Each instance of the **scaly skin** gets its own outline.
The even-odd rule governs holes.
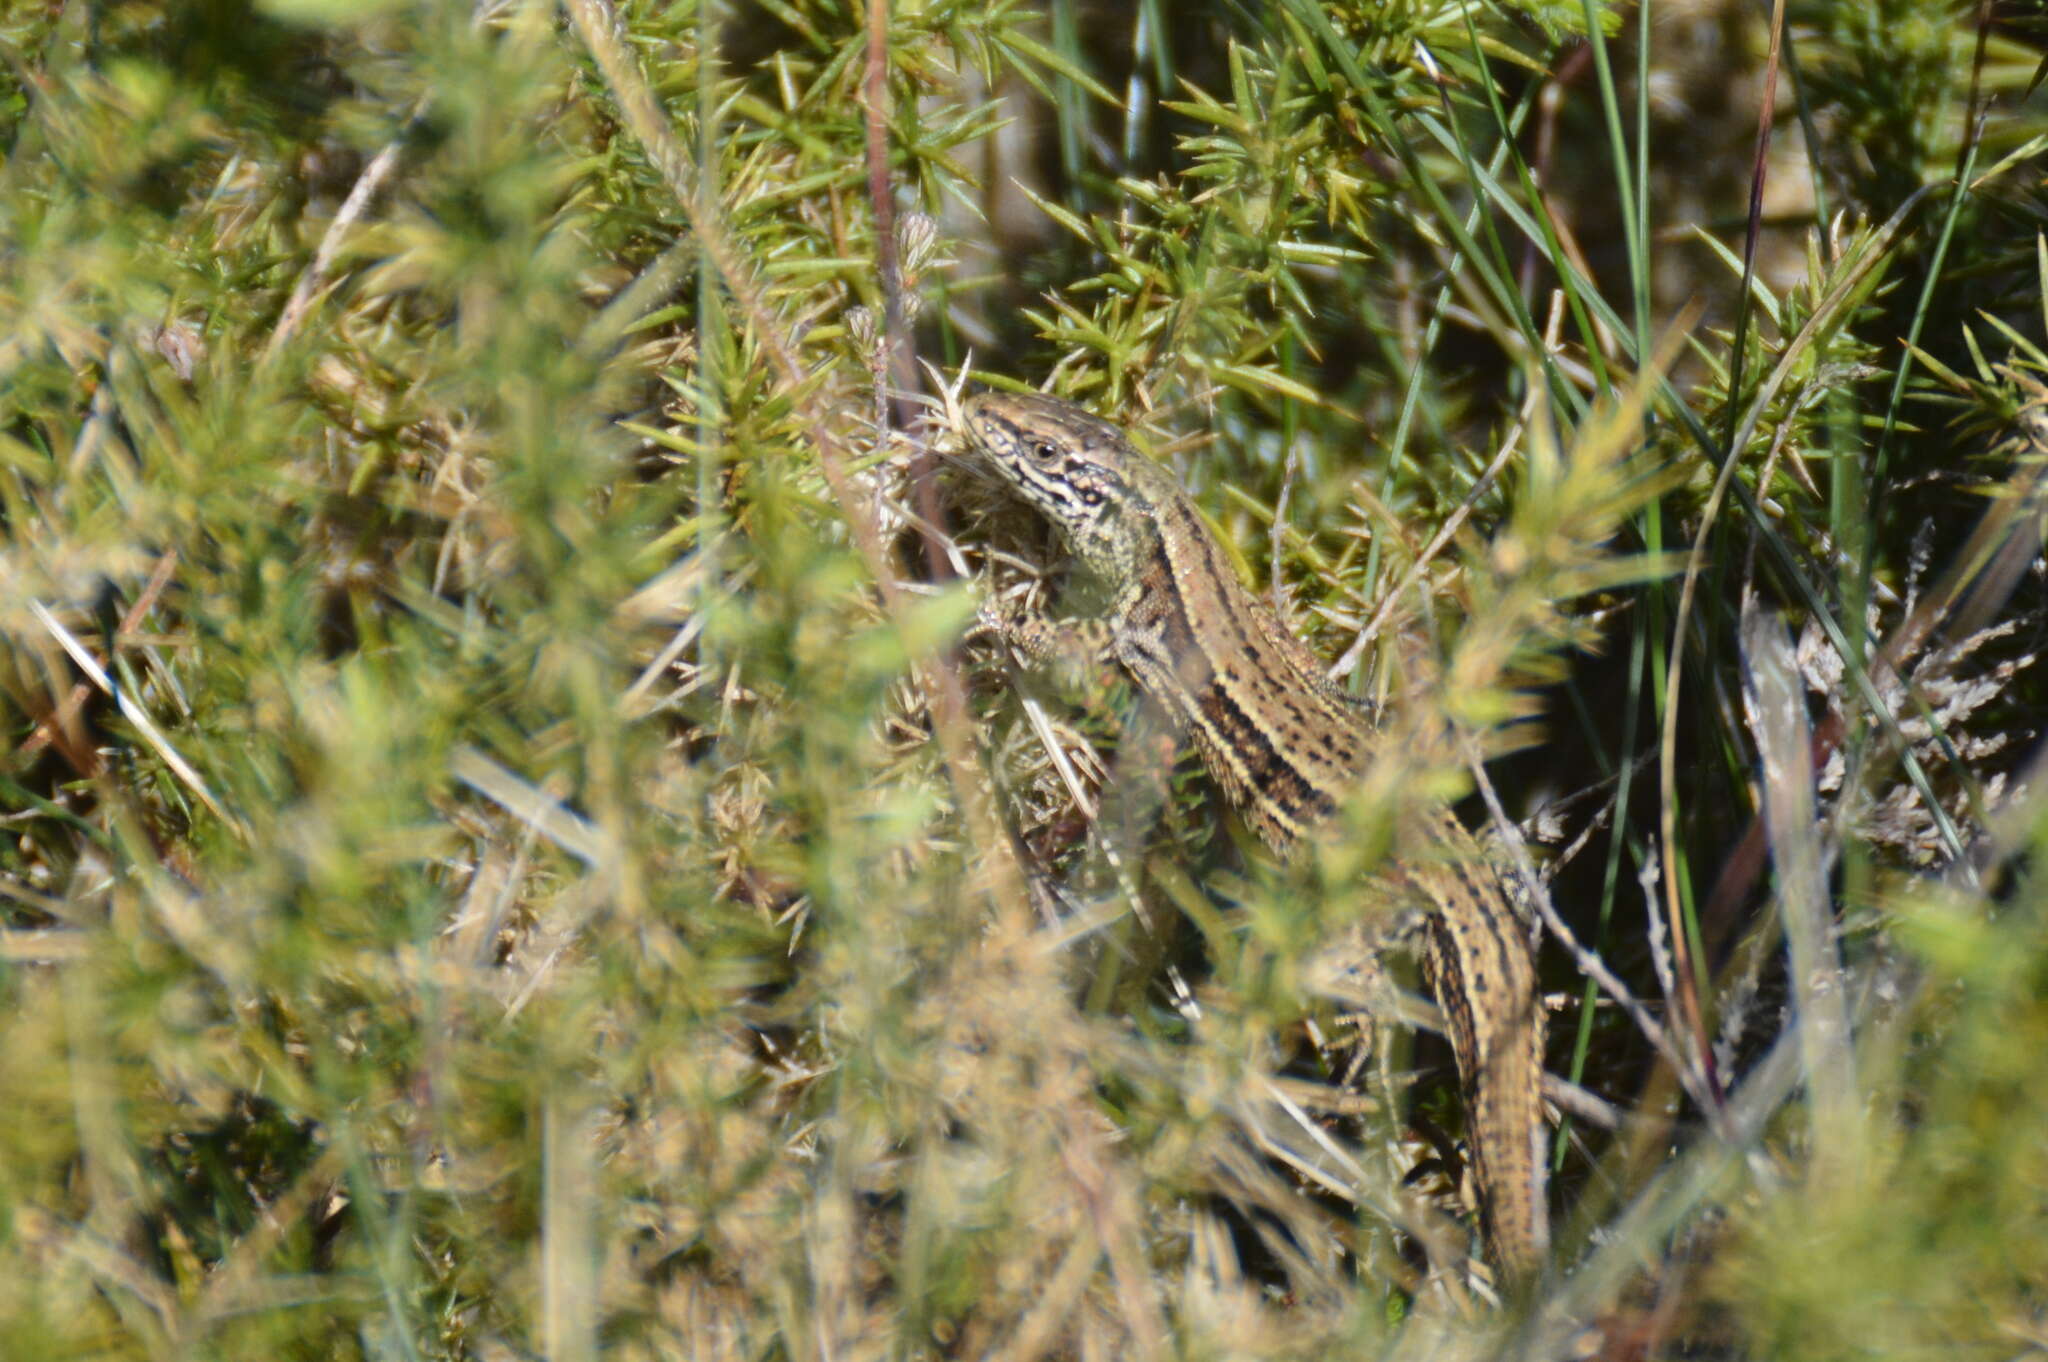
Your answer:
[[[1318,659],[1245,587],[1172,474],[1137,451],[1119,428],[1070,404],[1044,396],[984,393],[963,404],[965,428],[976,451],[1062,534],[1083,570],[1101,581],[1111,604],[1098,620],[1008,620],[1004,630],[1029,654],[1041,658],[1071,654],[1076,644],[1104,648],[1192,739],[1208,771],[1249,826],[1282,857],[1332,814],[1373,760],[1380,737],[1373,709],[1329,683]],[[1549,1250],[1541,1156],[1542,1017],[1526,935],[1495,874],[1469,832],[1443,811],[1425,824],[1437,851],[1382,872],[1385,883],[1427,907],[1429,972],[1448,1022],[1468,1111],[1470,1144],[1489,1253],[1508,1283],[1527,1283],[1542,1272]]]

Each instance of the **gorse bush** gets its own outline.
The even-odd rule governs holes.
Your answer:
[[[2042,20],[2021,4],[1541,2],[918,5],[139,1],[0,7],[0,814],[0,1355],[25,1358],[981,1357],[1678,1354],[2014,1356],[2041,1347],[2048,1304],[2048,1016],[2037,797],[2048,295]],[[1025,669],[974,621],[986,598],[1087,606],[1050,527],[976,470],[948,416],[959,383],[1053,390],[1117,422],[1176,472],[1252,587],[1385,719],[1386,750],[1313,855],[1274,866],[1114,668]],[[1415,809],[1450,800],[1545,912],[1553,1270],[1501,1305],[1462,1189],[1467,1114],[1434,1018],[1357,945],[1393,908],[1361,887]]]

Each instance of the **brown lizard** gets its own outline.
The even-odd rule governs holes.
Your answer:
[[[1053,525],[1109,601],[1100,617],[1056,621],[1040,616],[998,618],[995,626],[1039,661],[1102,652],[1113,658],[1194,743],[1206,768],[1251,829],[1275,852],[1284,856],[1355,788],[1381,740],[1373,707],[1330,683],[1319,660],[1247,589],[1170,471],[1141,454],[1117,426],[1056,398],[990,392],[966,400],[964,427],[974,450]],[[1427,910],[1427,965],[1449,1028],[1468,1112],[1471,1155],[1489,1254],[1506,1280],[1524,1284],[1542,1272],[1549,1246],[1541,1157],[1542,1015],[1527,936],[1492,867],[1472,836],[1445,810],[1425,824],[1437,846],[1429,856],[1397,861],[1382,873],[1383,884]]]

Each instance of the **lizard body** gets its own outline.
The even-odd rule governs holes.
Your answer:
[[[1084,570],[1107,590],[1108,606],[1095,620],[1011,619],[1001,626],[1028,654],[1045,659],[1081,645],[1106,650],[1192,741],[1207,770],[1250,828],[1282,857],[1332,815],[1358,782],[1382,740],[1373,707],[1330,683],[1318,658],[1247,588],[1170,471],[1139,453],[1117,426],[1055,398],[991,392],[968,399],[962,414],[971,445],[1063,536]],[[1425,821],[1435,854],[1396,862],[1382,877],[1427,910],[1429,971],[1448,1024],[1467,1106],[1470,1145],[1488,1250],[1505,1278],[1519,1283],[1542,1272],[1549,1234],[1541,1162],[1542,1016],[1527,938],[1495,872],[1471,835],[1445,810]]]

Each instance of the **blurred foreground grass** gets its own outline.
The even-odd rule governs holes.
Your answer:
[[[2044,331],[2042,23],[2026,5],[1800,0],[1774,60],[1763,6],[1662,1],[1649,14],[1590,2],[896,5],[883,32],[839,3],[602,4],[0,3],[0,814],[0,1355],[7,1358],[1058,1357],[1465,1355],[2026,1356],[2048,1351],[2048,933],[2038,886]],[[1483,746],[1585,955],[1547,944],[1552,1069],[1599,1095],[1559,1136],[1557,1277],[1524,1309],[1494,1312],[1467,1278],[1470,1220],[1445,1182],[1460,1117],[1442,1048],[1349,1027],[1330,943],[1373,906],[1342,888],[1404,801],[1471,790],[1464,760],[1417,741],[1368,782],[1322,862],[1283,874],[1244,854],[1186,769],[1155,818],[1118,777],[1147,750],[1115,678],[1019,679],[983,640],[952,560],[1013,591],[1056,563],[1044,526],[930,460],[917,358],[953,370],[1056,389],[1140,428],[1307,637],[1408,723]],[[1680,1085],[1608,985],[1638,997],[1692,1074]]]

